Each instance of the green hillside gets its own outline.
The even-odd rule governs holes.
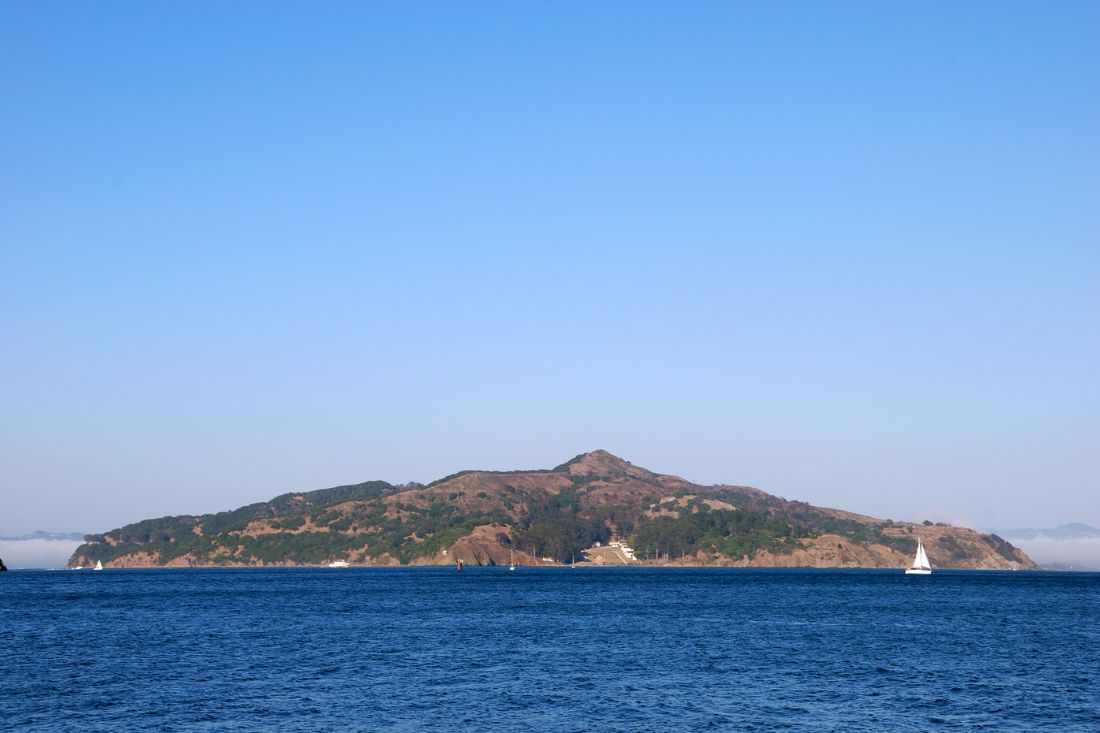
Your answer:
[[[110,566],[316,565],[343,558],[358,564],[442,563],[466,555],[468,562],[495,564],[509,552],[525,558],[566,561],[616,537],[632,545],[639,561],[689,561],[698,563],[785,562],[886,565],[903,561],[916,545],[914,525],[867,517],[782,499],[748,487],[694,485],[680,478],[649,472],[603,451],[582,454],[552,470],[500,472],[462,471],[424,486],[417,484],[396,486],[380,481],[281,495],[271,500],[215,514],[150,519],[87,538],[74,554],[70,566],[88,566],[98,561]],[[1026,556],[999,538],[941,525],[920,530],[933,560],[957,566],[1027,565]]]

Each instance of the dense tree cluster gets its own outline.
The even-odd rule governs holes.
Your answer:
[[[713,510],[703,508],[696,511],[683,509],[677,516],[660,516],[644,519],[631,539],[635,552],[644,557],[678,557],[695,554],[700,551],[707,554],[718,554],[739,558],[748,557],[760,549],[782,550],[793,546],[795,539],[808,535],[809,531],[805,526],[791,524],[784,520],[759,511]]]
[[[582,557],[582,552],[598,542],[606,542],[610,537],[610,531],[605,523],[595,519],[584,519],[576,514],[564,511],[543,513],[525,529],[518,533],[517,544],[519,548],[537,557],[549,557],[560,562],[567,562],[574,557]]]

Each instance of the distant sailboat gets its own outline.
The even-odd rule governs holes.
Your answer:
[[[104,568],[101,561],[97,561],[96,564],[93,569],[97,571],[102,571]]]
[[[574,569],[576,568],[575,561],[575,555],[571,555],[571,568]]]
[[[922,542],[918,536],[918,544],[917,551],[911,566],[905,570],[905,574],[927,575],[931,574],[932,570]]]
[[[510,550],[510,560],[509,571],[515,571],[516,567],[514,561],[514,551]]]

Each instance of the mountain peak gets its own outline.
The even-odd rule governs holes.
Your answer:
[[[651,477],[653,473],[645,469],[635,466],[629,462],[603,449],[597,449],[577,456],[554,469],[572,475],[598,475],[602,476],[627,475],[638,477]]]

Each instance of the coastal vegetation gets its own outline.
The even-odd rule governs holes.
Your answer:
[[[315,565],[343,559],[362,564],[440,563],[464,557],[471,563],[495,564],[515,556],[564,562],[583,558],[587,549],[619,539],[633,547],[638,561],[743,563],[762,562],[801,562],[843,564],[895,561],[914,551],[918,529],[936,563],[959,566],[1028,566],[1029,559],[999,537],[940,525],[929,527],[877,519],[786,500],[749,487],[696,485],[674,476],[651,473],[600,450],[579,456],[551,470],[495,472],[462,471],[426,485],[375,481],[278,496],[273,499],[214,514],[149,519],[89,537],[73,556],[70,565],[252,565]]]
[[[760,548],[778,552],[791,547],[798,537],[808,536],[809,532],[805,526],[792,524],[785,520],[760,511],[701,510],[693,512],[681,511],[677,517],[661,516],[643,520],[632,537],[632,545],[636,552],[648,558],[662,555],[673,558],[701,553],[723,555],[737,559],[749,557]]]

